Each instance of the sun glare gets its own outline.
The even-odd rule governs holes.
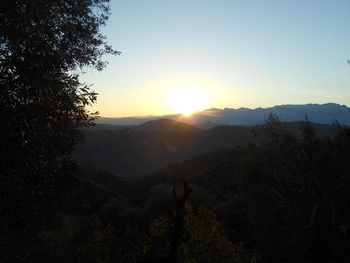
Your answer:
[[[185,86],[181,87],[177,87],[172,90],[169,94],[168,99],[168,103],[171,108],[171,110],[177,113],[181,113],[184,115],[190,115],[196,111],[203,109],[206,105],[206,95],[204,91],[198,88],[194,87],[188,87]]]

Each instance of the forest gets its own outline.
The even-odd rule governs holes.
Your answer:
[[[176,159],[162,168],[133,177],[120,177],[96,167],[77,161],[74,154],[86,131],[93,126],[98,114],[89,112],[86,107],[95,102],[97,95],[90,87],[79,80],[79,70],[89,67],[101,70],[108,65],[103,59],[106,54],[119,55],[106,41],[100,30],[110,15],[108,0],[41,1],[3,0],[0,12],[0,182],[0,262],[62,262],[107,263],[120,262],[257,263],[347,262],[350,256],[350,151],[350,128],[336,121],[332,125],[332,135],[317,136],[314,125],[306,117],[291,134],[275,114],[270,114],[264,124],[252,130],[246,127],[239,128],[251,138],[252,134],[261,131],[265,135],[258,140],[247,140],[243,147],[238,147],[234,138],[227,149],[211,151],[198,150],[181,161]]]

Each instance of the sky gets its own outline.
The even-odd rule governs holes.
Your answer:
[[[98,110],[103,117],[115,117],[161,115],[179,112],[188,113],[196,109],[209,108],[267,107],[283,104],[324,103],[333,102],[350,106],[350,67],[347,62],[350,57],[350,1],[344,0],[313,1],[309,0],[156,0],[111,0],[111,17],[101,31],[106,35],[108,43],[122,53],[118,56],[105,56],[109,64],[102,72],[86,70],[80,79],[87,84],[92,84],[92,89],[99,93],[98,100],[91,110]]]

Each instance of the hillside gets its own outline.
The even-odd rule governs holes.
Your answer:
[[[238,149],[245,148],[250,143],[258,143],[264,140],[267,134],[263,126],[245,127],[247,126],[219,126],[209,129],[201,129],[191,125],[167,119],[149,121],[141,125],[131,126],[96,125],[95,127],[84,130],[85,138],[85,142],[79,145],[77,157],[83,164],[90,164],[119,176],[133,176],[145,174],[170,164],[176,162],[201,154],[223,149]],[[298,127],[301,122],[294,122],[290,123],[280,123],[279,130],[297,137],[299,133]],[[334,127],[330,125],[324,125],[314,124],[316,135],[320,137],[327,136],[333,136],[335,132]]]
[[[288,136],[275,137],[259,145],[251,145],[244,149],[217,151],[193,157],[142,176],[123,180],[108,174],[99,174],[93,171],[87,172],[92,188],[89,193],[95,193],[97,200],[89,198],[86,201],[96,214],[106,222],[124,226],[121,231],[129,240],[131,232],[135,241],[142,238],[149,225],[159,215],[165,217],[174,204],[173,188],[181,194],[181,186],[184,181],[193,189],[189,203],[194,207],[206,207],[215,212],[217,218],[224,226],[231,241],[242,246],[235,256],[250,255],[251,250],[262,259],[256,262],[310,262],[317,258],[321,262],[341,262],[348,257],[348,238],[350,183],[348,176],[350,161],[349,149],[350,141],[350,130],[341,130],[332,139],[300,136],[299,140]],[[237,261],[245,263],[251,262],[251,256],[247,260]]]

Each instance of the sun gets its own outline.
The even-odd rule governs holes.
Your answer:
[[[183,86],[179,87],[176,87],[169,92],[168,99],[168,103],[172,111],[175,111],[176,113],[180,113],[184,115],[190,115],[195,112],[202,109],[206,106],[207,99],[206,98],[206,93],[201,89],[196,87],[188,86]]]

